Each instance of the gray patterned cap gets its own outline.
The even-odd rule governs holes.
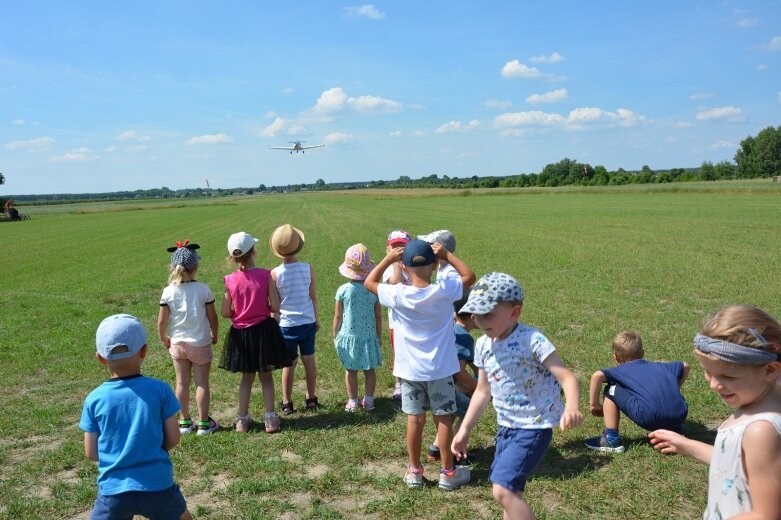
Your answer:
[[[514,302],[520,302],[524,300],[524,291],[518,282],[511,276],[505,273],[493,272],[482,276],[472,288],[467,301],[460,311],[462,313],[469,313],[481,315],[491,312],[499,302],[507,301]]]

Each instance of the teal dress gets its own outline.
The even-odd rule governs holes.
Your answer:
[[[380,341],[376,334],[375,305],[378,300],[377,296],[368,291],[361,282],[348,282],[338,288],[335,300],[342,302],[343,314],[342,325],[335,339],[335,345],[338,356],[344,368],[348,370],[369,370],[378,367],[382,364]]]

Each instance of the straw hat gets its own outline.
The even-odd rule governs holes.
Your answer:
[[[302,249],[304,245],[305,239],[303,232],[289,224],[285,224],[275,229],[270,238],[269,243],[273,254],[278,257],[285,258],[293,256],[299,253]]]
[[[364,280],[374,268],[375,266],[370,257],[370,253],[364,244],[360,243],[354,245],[347,249],[344,261],[339,268],[339,272],[348,279],[359,281]]]

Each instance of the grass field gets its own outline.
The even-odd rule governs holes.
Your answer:
[[[321,410],[284,417],[282,433],[267,436],[260,427],[245,436],[226,428],[209,437],[186,436],[172,454],[176,475],[196,519],[249,518],[499,518],[487,478],[496,426],[493,411],[487,411],[470,440],[476,460],[472,484],[449,495],[433,486],[409,491],[400,480],[406,464],[405,417],[390,399],[389,346],[384,337],[385,367],[378,372],[378,410],[374,414],[342,412],[345,395],[343,375],[329,335],[335,289],[345,281],[336,270],[348,245],[364,241],[379,261],[387,232],[399,226],[419,234],[446,227],[458,236],[458,253],[479,275],[496,270],[511,273],[521,281],[527,296],[522,319],[546,332],[580,380],[582,410],[587,414],[587,390],[590,373],[611,363],[609,341],[617,331],[631,327],[642,334],[649,359],[683,359],[694,365],[683,391],[690,404],[689,435],[712,441],[714,429],[730,412],[707,387],[691,353],[691,339],[703,317],[728,303],[752,303],[780,317],[778,259],[781,255],[781,185],[760,181],[640,187],[450,192],[387,191],[260,196],[186,202],[157,201],[23,208],[32,221],[0,224],[0,393],[4,420],[0,432],[0,519],[87,518],[95,493],[96,467],[84,458],[78,419],[83,398],[108,375],[94,359],[94,331],[106,315],[125,311],[141,318],[150,333],[150,351],[144,373],[174,383],[173,365],[154,332],[160,293],[166,282],[169,257],[165,248],[186,237],[202,245],[199,278],[221,296],[223,275],[228,274],[225,245],[228,235],[241,229],[261,238],[258,265],[271,267],[277,264],[265,241],[277,224],[289,222],[305,231],[307,242],[300,259],[314,264],[322,329],[317,341]],[[644,431],[622,422],[627,452],[613,457],[587,451],[582,440],[600,432],[601,421],[588,416],[582,428],[555,434],[550,451],[527,485],[526,497],[539,518],[699,518],[706,502],[707,468],[689,459],[661,456],[646,443]],[[232,426],[237,406],[238,375],[212,369],[212,413],[223,425]],[[298,367],[295,402],[303,408],[303,371]],[[262,399],[256,394],[250,408],[255,417],[262,417]],[[427,475],[436,476],[436,465],[427,464]],[[434,435],[430,423],[424,443]],[[230,322],[220,319],[221,334]]]

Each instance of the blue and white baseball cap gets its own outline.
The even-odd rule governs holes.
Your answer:
[[[472,287],[467,301],[461,309],[460,313],[470,313],[480,315],[486,314],[492,311],[498,303],[505,301],[516,302],[522,302],[524,299],[524,292],[522,288],[515,278],[507,274],[498,272],[492,272],[480,278]]]
[[[117,314],[105,318],[100,324],[96,333],[96,345],[97,353],[103,358],[109,361],[128,358],[138,353],[146,343],[147,334],[139,319],[129,314]]]

